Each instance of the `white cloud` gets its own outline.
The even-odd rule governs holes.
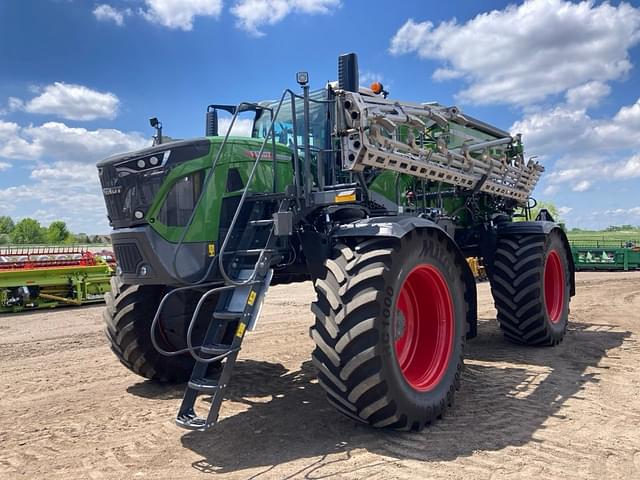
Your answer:
[[[636,129],[640,128],[640,99],[634,104],[630,106],[623,106],[615,116],[614,120],[618,123],[628,123],[632,129]]]
[[[591,157],[575,157],[569,156],[563,157],[556,161],[552,170],[545,174],[543,178],[547,186],[543,190],[544,195],[551,196],[569,188],[574,192],[585,192],[591,189],[595,182],[616,181],[622,181],[640,178],[640,154],[628,158],[606,157],[595,156]]]
[[[146,10],[140,10],[140,14],[149,22],[158,24],[173,29],[180,29],[184,31],[189,31],[193,29],[193,24],[195,16],[205,16],[218,18],[222,10],[223,4],[223,0],[145,0]]]
[[[512,132],[522,133],[526,152],[530,155],[541,155],[544,163],[552,166],[543,177],[543,194],[551,196],[563,191],[585,192],[591,189],[595,184],[610,181],[623,181],[640,178],[640,137],[637,132],[640,131],[640,98],[634,104],[620,108],[616,114],[608,118],[592,118],[585,109],[566,104],[562,104],[551,109],[542,109],[526,116],[511,127]]]
[[[334,9],[340,6],[340,0],[239,0],[231,9],[232,14],[237,18],[237,26],[256,36],[261,36],[265,34],[260,30],[260,26],[276,24],[292,13],[315,14],[325,14],[329,13]]]
[[[391,41],[390,50],[393,54],[415,53],[422,58],[442,61],[444,66],[434,72],[434,78],[439,80],[462,77],[469,86],[459,93],[459,99],[479,104],[504,103],[527,105],[594,81],[602,83],[625,76],[632,67],[629,57],[628,50],[640,41],[640,10],[626,3],[615,6],[606,3],[596,4],[592,1],[573,3],[562,0],[529,0],[518,6],[511,5],[503,9],[480,14],[462,25],[454,19],[435,26],[431,21],[417,22],[410,18],[397,32]]]
[[[115,153],[136,150],[149,145],[150,141],[137,132],[124,132],[114,129],[104,129],[88,130],[84,128],[70,127],[60,122],[48,122],[39,126],[19,127],[16,123],[0,122],[0,157],[17,159],[34,160],[46,158],[53,158],[84,162],[94,162]]]
[[[638,207],[634,207],[627,209],[620,208],[607,210],[604,211],[603,214],[608,216],[611,215],[616,216],[625,215],[629,215],[640,216],[640,206],[636,206]]]
[[[132,12],[129,8],[121,10],[115,8],[110,5],[106,4],[101,4],[94,7],[93,14],[97,20],[105,22],[112,22],[119,26],[124,26],[124,17],[132,14]]]
[[[231,13],[236,17],[236,26],[256,36],[265,35],[259,28],[265,25],[272,25],[278,23],[291,13],[314,14],[327,14],[341,5],[341,0],[237,0],[231,9]],[[180,29],[184,31],[191,31],[196,17],[208,17],[219,18],[223,8],[223,0],[144,0],[145,8],[138,9],[137,13],[149,22],[173,29]],[[96,6],[93,12],[99,21],[111,21],[120,26],[124,25],[125,17],[134,13],[129,9],[119,10],[108,4],[103,4]]]
[[[614,165],[612,173],[615,178],[623,179],[640,177],[640,154],[632,157],[624,161]]]
[[[38,159],[42,154],[42,150],[41,146],[35,143],[32,143],[20,137],[14,137],[2,142],[0,140],[0,157],[15,159],[34,160]]]
[[[33,169],[31,173],[30,178],[46,183],[55,183],[56,185],[65,184],[71,186],[77,186],[87,189],[91,183],[91,179],[97,187],[98,183],[97,170],[95,165],[77,162],[62,160],[64,161],[57,161],[52,164],[42,164]]]
[[[463,72],[447,68],[439,68],[434,71],[432,76],[433,80],[438,81],[443,81],[460,78],[464,76]]]
[[[604,215],[617,215],[615,216],[622,215],[628,213],[626,209],[618,208],[617,209],[613,209],[607,210],[604,211]],[[596,214],[598,213],[596,212],[595,212]]]
[[[18,132],[20,128],[18,124],[13,122],[7,122],[0,120],[0,142],[4,140],[8,140],[15,136]]]
[[[232,130],[230,135],[249,137],[251,136],[253,121],[248,119],[237,118],[235,122]],[[230,125],[231,119],[230,117],[224,117],[220,118],[218,126],[218,134],[224,137]]]
[[[573,209],[572,207],[565,206],[561,206],[557,208],[558,212],[561,216],[565,216],[570,213]]]
[[[14,97],[9,97],[8,100],[8,107],[9,111],[13,111],[20,110],[24,107],[24,103],[21,99]]]
[[[106,218],[106,211],[99,184],[96,167],[73,162],[64,161],[55,163],[49,166],[36,166],[31,173],[32,183],[28,184],[15,185],[4,189],[0,188],[0,205],[6,205],[6,211],[19,212],[21,216],[30,216],[46,224],[53,220],[61,219],[65,221],[72,230],[77,232],[82,231],[93,233],[104,233],[109,231]],[[82,177],[76,174],[66,174],[60,172],[75,172],[82,172]]]
[[[582,180],[573,185],[572,187],[572,191],[577,192],[584,192],[588,190],[591,186],[592,185],[591,181],[587,180]]]
[[[522,120],[514,123],[511,128],[512,132],[522,133],[529,154],[536,155],[546,155],[550,154],[561,155],[571,152],[575,157],[596,152],[609,152],[624,149],[640,149],[640,98],[632,105],[622,107],[612,118],[598,119],[592,118],[584,108],[577,108],[571,105],[564,104],[548,110],[544,109],[525,116]]]
[[[0,161],[0,171],[7,170],[12,166],[10,163],[2,161]]]
[[[22,129],[17,123],[11,122],[5,122],[0,120],[0,157],[11,158],[29,159],[29,160],[38,158],[39,154],[39,148],[19,136]]]
[[[567,104],[577,108],[586,108],[598,105],[601,99],[609,95],[611,88],[606,84],[596,81],[592,81],[571,89],[566,92],[566,98]]]
[[[9,97],[9,108],[13,110],[22,109],[30,113],[49,114],[71,120],[88,121],[100,118],[112,119],[116,117],[120,101],[115,94],[108,92],[100,92],[81,85],[56,82],[43,88],[36,97],[26,101],[13,97]]]

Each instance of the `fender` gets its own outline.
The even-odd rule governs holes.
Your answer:
[[[468,307],[467,318],[468,327],[466,336],[469,340],[477,335],[477,299],[476,282],[463,254],[449,233],[440,225],[430,220],[412,216],[395,216],[393,217],[375,217],[359,220],[340,227],[331,234],[333,238],[355,237],[391,237],[399,239],[411,231],[418,229],[434,229],[442,232],[450,244],[463,270],[463,277],[466,289],[465,299]]]
[[[571,286],[570,287],[570,295],[575,296],[575,266],[569,242],[566,234],[558,224],[548,221],[528,221],[526,222],[513,222],[503,223],[498,226],[498,236],[513,235],[548,235],[552,232],[557,232],[560,236],[567,252],[567,261],[569,266]]]

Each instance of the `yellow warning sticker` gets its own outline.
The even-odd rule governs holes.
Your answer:
[[[352,191],[342,192],[336,195],[334,200],[336,203],[351,202],[356,201],[356,194],[354,190],[350,190]]]
[[[254,303],[257,295],[256,296],[256,292],[252,290],[249,294],[247,303],[249,306],[253,306]]]
[[[243,335],[245,331],[246,327],[245,323],[241,322],[240,322],[237,329],[236,333],[236,337],[237,337],[241,338]]]
[[[208,256],[211,257],[215,256],[215,244],[211,243],[213,244],[208,244]]]

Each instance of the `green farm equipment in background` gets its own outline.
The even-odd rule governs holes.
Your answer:
[[[640,269],[640,241],[616,241],[599,239],[597,240],[588,240],[570,241],[572,254],[576,270],[621,270],[626,271],[631,270]]]
[[[0,313],[10,313],[39,308],[52,308],[63,305],[82,305],[104,301],[104,294],[110,290],[110,280],[113,270],[113,256],[106,254],[97,254],[75,247],[26,247],[22,248],[0,248]]]

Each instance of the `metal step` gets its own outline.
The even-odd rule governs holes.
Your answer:
[[[224,252],[224,255],[250,255],[259,255],[263,252],[268,253],[266,254],[271,254],[275,253],[275,250],[270,249],[266,249],[258,248],[257,249],[253,249],[237,250],[228,252]]]
[[[273,219],[262,219],[260,220],[254,220],[247,222],[248,227],[249,226],[260,227],[269,226],[273,225],[274,221]]]
[[[220,387],[217,379],[207,378],[198,378],[189,380],[188,387],[201,392],[210,393],[215,393]]]
[[[243,312],[239,311],[222,311],[218,312],[214,312],[213,314],[213,318],[215,319],[231,321],[241,319],[243,315]]]
[[[207,426],[207,421],[205,418],[197,416],[193,410],[190,410],[190,412],[179,414],[176,418],[176,424],[181,427],[190,430],[206,430]]]
[[[201,353],[214,356],[223,355],[240,348],[234,348],[230,345],[222,344],[211,344],[209,345],[202,345],[200,349]]]

